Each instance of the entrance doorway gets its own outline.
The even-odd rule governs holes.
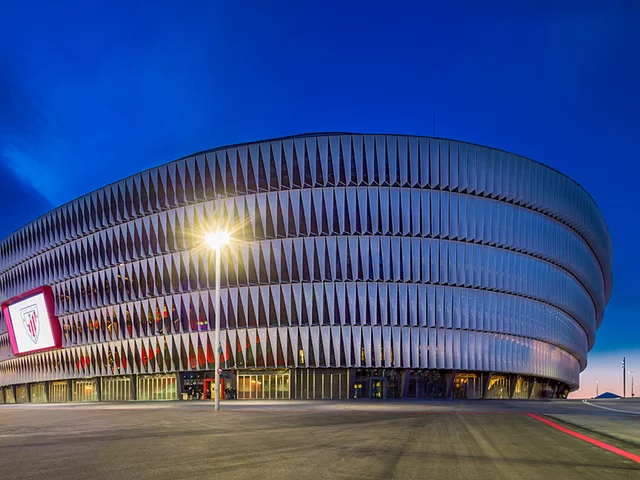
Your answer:
[[[385,380],[382,378],[370,378],[370,398],[375,399],[384,399],[384,388]]]
[[[204,391],[203,400],[213,400],[215,397],[215,379],[211,379],[205,378],[204,381]],[[225,392],[224,382],[224,378],[220,377],[220,398],[221,400],[225,398],[224,392]]]

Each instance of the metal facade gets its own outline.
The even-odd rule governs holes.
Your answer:
[[[65,204],[20,229],[0,243],[0,302],[42,285],[51,285],[63,334],[63,349],[13,358],[4,319],[0,318],[0,386],[83,377],[190,371],[213,366],[213,254],[200,247],[199,233],[208,230],[215,215],[222,214],[230,225],[238,226],[235,244],[224,253],[221,296],[223,365],[229,368],[397,368],[510,373],[559,380],[576,389],[612,289],[612,246],[605,222],[592,198],[576,183],[551,168],[519,156],[486,147],[435,138],[388,135],[315,134],[233,146],[201,153],[137,174]]]

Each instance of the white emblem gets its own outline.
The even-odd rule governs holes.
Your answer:
[[[36,344],[37,344],[40,331],[40,320],[38,310],[36,304],[20,309],[20,312],[22,319],[23,324],[31,340]]]

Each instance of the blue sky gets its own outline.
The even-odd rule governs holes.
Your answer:
[[[386,132],[431,135],[435,126],[435,135],[493,146],[539,160],[573,177],[591,193],[603,212],[614,242],[614,291],[582,381],[584,395],[599,375],[600,389],[621,390],[619,359],[626,354],[640,373],[640,257],[636,245],[640,232],[638,217],[640,66],[638,58],[640,5],[635,1],[583,2],[346,2],[242,1],[194,2],[45,2],[0,0],[0,211],[0,238],[55,206],[145,168],[219,145],[314,131]]]

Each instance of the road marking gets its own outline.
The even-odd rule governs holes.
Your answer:
[[[640,463],[640,456],[618,448],[609,444],[605,443],[588,436],[579,433],[564,427],[547,419],[531,413],[527,413],[527,415],[565,433],[609,451],[615,453],[631,460],[637,463]]]
[[[582,400],[583,403],[593,407],[599,408],[607,410],[616,412],[632,414],[636,415],[640,415],[640,411],[631,411],[625,410],[615,409],[594,404],[591,403],[586,400]]]

